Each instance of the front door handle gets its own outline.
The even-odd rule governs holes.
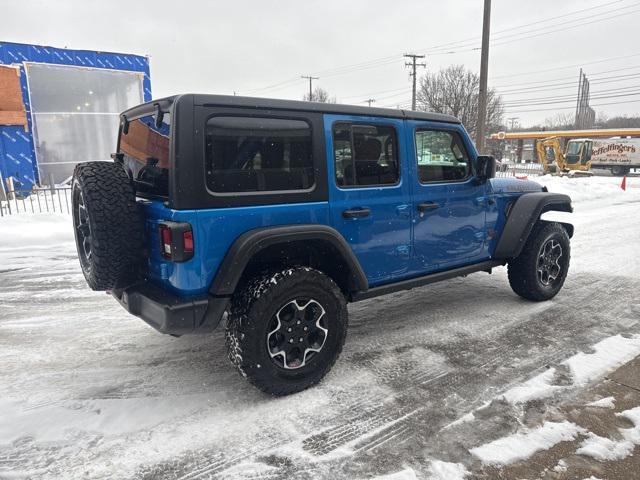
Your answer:
[[[434,210],[440,207],[439,206],[438,204],[433,202],[425,202],[424,203],[420,203],[417,207],[419,212],[423,213],[430,210]]]
[[[342,212],[342,216],[345,218],[361,218],[368,217],[370,214],[370,209],[368,208],[359,208],[355,209],[349,209]]]

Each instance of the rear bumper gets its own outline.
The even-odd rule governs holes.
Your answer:
[[[207,333],[213,331],[219,324],[229,302],[229,297],[216,297],[209,295],[187,300],[147,282],[110,292],[128,312],[141,318],[150,325],[162,333],[177,335]]]

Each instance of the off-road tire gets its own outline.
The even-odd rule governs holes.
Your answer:
[[[348,322],[348,315],[345,297],[331,278],[319,271],[305,267],[294,267],[275,273],[262,275],[251,280],[232,297],[226,332],[226,341],[229,359],[252,384],[261,390],[275,396],[287,395],[304,390],[316,384],[330,371],[341,351],[345,340]],[[327,335],[321,350],[305,365],[296,369],[288,370],[277,364],[268,352],[268,323],[288,303],[298,298],[314,299],[324,308],[326,317]]]
[[[538,221],[531,232],[519,256],[508,262],[508,277],[510,285],[514,292],[523,298],[534,301],[542,301],[551,299],[560,291],[566,278],[570,261],[570,239],[565,229],[558,223],[552,222]],[[563,255],[558,259],[561,269],[556,279],[547,286],[541,281],[538,271],[538,261],[542,247],[552,240],[560,245]]]
[[[110,290],[125,287],[136,281],[143,256],[144,234],[142,217],[135,200],[135,193],[129,177],[119,164],[111,162],[88,162],[80,164],[75,167],[72,184],[72,196],[74,231],[82,271],[87,282],[93,290]],[[84,251],[84,237],[78,224],[82,203],[84,207],[85,223],[84,229],[90,232],[90,255]]]

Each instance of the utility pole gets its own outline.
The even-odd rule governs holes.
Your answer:
[[[315,80],[319,79],[319,77],[307,76],[301,75],[301,78],[310,80],[309,81],[309,97],[308,101],[312,101],[313,97],[312,81]]]
[[[416,82],[417,78],[416,71],[418,66],[422,67],[426,67],[426,63],[417,63],[417,59],[424,59],[425,55],[408,54],[404,54],[403,57],[412,59],[413,61],[405,63],[405,67],[411,67],[413,71],[409,74],[412,76],[412,110],[416,110]]]
[[[477,149],[481,154],[484,149],[485,130],[487,111],[487,98],[488,94],[487,89],[489,48],[490,28],[491,4],[491,0],[484,0],[483,26],[482,37],[481,63],[480,74],[479,96],[478,107],[478,116],[476,138],[476,145]]]
[[[375,103],[375,99],[367,99],[366,102],[367,102],[369,107],[371,107],[372,103]]]
[[[513,130],[515,125],[519,124],[518,123],[519,117],[511,117],[507,118],[507,121],[510,125],[510,130]]]

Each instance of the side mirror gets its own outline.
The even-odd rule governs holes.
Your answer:
[[[486,155],[480,155],[477,157],[476,168],[476,177],[479,184],[486,183],[487,180],[495,177],[496,171],[496,162],[494,157]]]

